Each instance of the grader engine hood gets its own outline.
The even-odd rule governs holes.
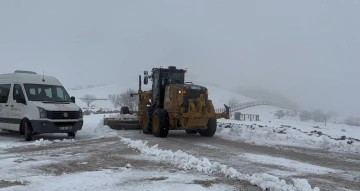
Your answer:
[[[174,85],[181,95],[181,99],[179,100],[181,103],[180,107],[183,108],[185,113],[190,113],[194,114],[196,112],[200,116],[206,115],[203,111],[202,107],[208,108],[208,107],[212,108],[208,110],[213,110],[213,107],[210,100],[208,98],[208,90],[206,87],[198,85],[188,84],[176,84]],[[207,105],[211,103],[211,106]],[[202,94],[202,99],[200,99]]]
[[[183,97],[184,99],[184,101],[186,101],[190,99],[194,99],[195,100],[200,97],[200,96],[202,93],[206,101],[208,98],[208,91],[206,87],[197,85],[181,84],[182,85],[177,85],[180,90],[181,88],[181,91],[184,91]]]
[[[189,128],[205,129],[207,126],[209,118],[216,118],[216,114],[212,103],[210,99],[208,99],[208,89],[204,86],[189,84],[171,84],[170,87],[175,87],[176,90],[171,92],[176,95],[176,103],[174,99],[168,99],[170,104],[171,100],[173,104],[178,104],[178,109],[174,110],[171,107],[174,105],[168,104],[167,106],[169,110],[174,111],[175,115],[180,115],[179,117],[182,128],[189,130]],[[169,90],[173,90],[174,88],[166,88]]]

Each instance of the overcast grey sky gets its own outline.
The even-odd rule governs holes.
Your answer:
[[[231,0],[222,1],[204,0],[180,0],[176,1],[160,0],[147,1],[133,0],[129,1],[115,0],[65,0],[59,1],[37,0],[0,0],[0,53],[1,73],[12,72],[17,69],[32,70],[41,73],[44,69],[46,74],[56,75],[68,88],[77,84],[100,83],[114,83],[114,81],[136,81],[138,75],[145,69],[149,70],[154,66],[165,66],[172,65],[189,68],[191,75],[197,75],[204,81],[214,81],[220,85],[229,86],[243,85],[264,87],[281,92],[306,107],[315,108],[336,109],[340,112],[352,113],[360,115],[359,87],[360,57],[360,0],[348,0],[316,1],[312,0],[292,1],[285,0],[281,1]]]

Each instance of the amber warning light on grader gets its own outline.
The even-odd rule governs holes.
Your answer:
[[[225,118],[229,119],[229,114],[230,108],[224,104],[225,108],[223,113],[216,113],[212,102],[209,98],[208,89],[204,86],[196,85],[191,82],[185,82],[185,74],[188,69],[177,69],[174,65],[167,68],[160,67],[152,69],[150,75],[146,70],[144,73],[143,83],[148,84],[149,78],[152,82],[152,86],[150,90],[144,91],[141,88],[141,75],[139,75],[139,89],[137,94],[131,94],[131,96],[138,95],[138,107],[137,111],[130,111],[126,105],[122,107],[119,117],[115,119],[105,118],[104,123],[114,129],[127,129],[131,128],[140,129],[145,134],[151,134],[156,137],[166,137],[171,130],[183,130],[189,134],[199,134],[200,136],[211,137],[215,134],[217,126],[217,118]]]

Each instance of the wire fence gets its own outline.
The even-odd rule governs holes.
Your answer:
[[[252,101],[254,102],[249,102],[243,103],[230,107],[230,112],[233,112],[247,108],[261,105],[272,105],[271,103],[264,101]],[[221,113],[226,112],[226,109],[224,108],[219,108],[215,109],[216,114],[217,113]]]

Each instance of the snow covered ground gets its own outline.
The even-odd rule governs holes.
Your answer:
[[[248,160],[254,162],[263,164],[281,166],[290,169],[294,170],[293,171],[292,173],[288,172],[287,171],[285,175],[289,176],[299,174],[314,174],[321,175],[319,174],[337,173],[341,173],[341,171],[339,170],[323,167],[317,165],[313,165],[308,163],[300,162],[300,161],[277,157],[266,155],[255,154],[249,153],[242,153],[242,154],[238,156],[240,157],[244,160]],[[284,171],[275,170],[268,173],[272,173],[270,174],[284,175]]]
[[[312,188],[306,179],[293,179],[293,183],[288,184],[285,180],[282,180],[275,176],[264,173],[250,175],[239,172],[235,169],[226,165],[221,164],[217,162],[211,162],[206,158],[200,159],[181,151],[173,152],[170,150],[164,150],[157,148],[157,144],[151,147],[147,146],[147,142],[143,142],[140,140],[135,141],[121,136],[121,141],[128,145],[132,148],[139,150],[143,155],[155,157],[152,160],[166,161],[171,163],[178,168],[185,170],[191,169],[196,171],[208,173],[220,173],[227,177],[244,181],[248,181],[258,186],[264,190],[266,189],[275,190],[286,190],[291,191],[304,190],[312,190],[317,191],[321,190],[318,187]]]
[[[183,173],[159,172],[139,170],[123,167],[115,169],[109,169],[98,171],[92,171],[69,174],[67,174],[60,176],[31,176],[22,181],[23,185],[17,185],[0,189],[6,191],[18,191],[37,190],[41,191],[70,190],[103,190],[108,191],[119,190],[157,190],[162,191],[169,190],[184,191],[182,190],[193,191],[197,190],[202,191],[217,191],[233,189],[232,187],[226,185],[218,184],[207,188],[191,180],[197,180],[197,182],[204,181],[204,182],[216,179],[205,176]]]
[[[180,171],[159,163],[142,162],[142,159],[134,160],[122,157],[121,153],[134,155],[136,153],[119,142],[118,133],[102,125],[103,115],[92,115],[85,117],[85,122],[84,129],[78,132],[76,139],[68,139],[62,134],[47,134],[34,136],[34,142],[24,142],[18,136],[4,132],[0,132],[0,169],[1,173],[0,182],[0,190],[20,190],[103,190],[174,190],[202,190],[206,191],[235,190],[234,186],[222,183],[217,177],[199,173]],[[103,155],[100,160],[98,155]]]
[[[290,118],[284,118],[279,120],[274,117],[275,111],[281,109],[277,107],[264,105],[244,109],[239,112],[249,114],[260,114],[260,122],[239,121],[231,120],[218,120],[222,123],[229,123],[233,124],[230,128],[222,129],[221,125],[217,135],[232,140],[239,140],[259,144],[286,145],[319,148],[336,151],[342,151],[359,152],[359,146],[360,142],[355,139],[360,139],[360,128],[348,126],[343,124],[328,123],[325,127],[324,123],[302,122],[298,119]],[[78,90],[69,90],[70,94],[79,98],[88,93],[92,93],[99,98],[107,98],[109,94],[123,93],[130,85],[118,84],[112,84],[93,88]],[[214,85],[203,84],[209,88],[210,96],[216,108],[222,108],[224,103],[227,103],[229,99],[234,98],[242,102],[254,101],[253,99],[228,91]],[[113,108],[109,100],[104,101],[95,101],[94,103],[97,107],[108,108]],[[83,102],[79,100],[77,104],[85,106]],[[136,83],[133,83],[131,87],[136,89]],[[342,140],[335,140],[337,139],[344,139]]]
[[[78,133],[76,139],[69,139],[63,134],[47,134],[35,136],[35,142],[25,142],[19,137],[4,132],[0,133],[0,170],[5,176],[0,177],[0,190],[94,190],[98,189],[111,190],[117,189],[130,190],[166,190],[170,188],[174,190],[240,190],[252,190],[270,188],[274,190],[326,190],[315,180],[311,179],[312,184],[307,180],[307,176],[325,176],[332,175],[352,180],[360,175],[359,171],[347,171],[329,166],[325,166],[279,156],[275,156],[264,153],[238,152],[236,144],[239,140],[228,143],[221,141],[241,137],[238,130],[245,127],[236,125],[231,128],[225,128],[221,124],[215,138],[203,140],[190,135],[174,133],[170,133],[169,137],[160,142],[152,136],[141,134],[137,131],[117,131],[102,125],[103,114],[85,116],[85,124],[83,130]],[[222,121],[222,122],[233,123],[240,123],[233,120]],[[259,142],[260,138],[244,139]],[[261,139],[268,143],[268,139],[264,135]],[[292,144],[287,139],[283,139],[284,143]],[[249,149],[256,152],[257,147]],[[356,159],[355,163],[359,164],[360,162]],[[289,131],[290,134],[297,131]]]
[[[221,119],[217,121],[220,123],[217,133],[220,137],[233,140],[243,141],[254,144],[271,145],[284,145],[300,147],[317,148],[334,151],[360,152],[360,127],[349,126],[344,124],[327,123],[326,125],[323,123],[307,122],[303,122],[296,118],[290,119],[278,119],[274,117],[274,113],[278,108],[271,106],[258,106],[242,110],[241,112],[251,114],[260,114],[260,121],[245,121],[227,120]]]
[[[260,114],[260,121],[242,121],[219,119],[216,135],[209,139],[203,139],[197,135],[188,135],[183,132],[172,131],[166,139],[160,139],[134,131],[117,131],[103,125],[103,118],[101,114],[85,116],[84,126],[74,139],[67,138],[65,134],[52,134],[36,135],[33,142],[25,142],[18,135],[0,131],[0,171],[4,176],[0,177],[0,190],[118,190],[231,190],[285,190],[289,191],[346,190],[360,190],[360,186],[356,183],[360,178],[360,128],[331,123],[325,124],[309,122],[303,122],[295,118],[275,119],[274,112],[282,108],[271,106],[257,106],[240,111],[247,114]],[[89,89],[69,90],[70,94],[78,98],[88,93],[93,93],[99,98],[107,98],[108,94],[121,93],[127,89],[122,85],[109,85]],[[216,108],[221,108],[229,99],[234,98],[242,102],[253,101],[252,99],[223,90],[219,87],[207,85]],[[110,101],[95,101],[95,105],[99,108],[112,107]],[[116,114],[107,114],[104,116],[120,117]],[[80,99],[77,104],[85,106]]]

